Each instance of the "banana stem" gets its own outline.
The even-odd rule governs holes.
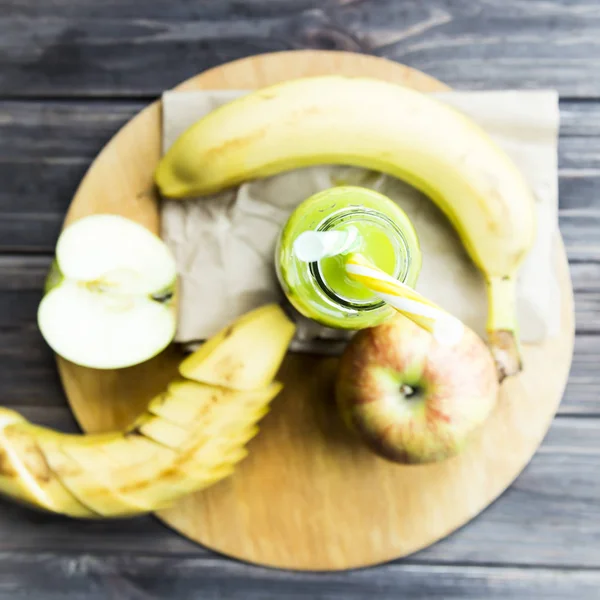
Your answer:
[[[492,277],[487,282],[489,301],[489,310],[487,328],[489,346],[496,362],[500,381],[509,376],[517,374],[522,368],[521,355],[518,340],[515,299],[516,295],[515,286],[517,281],[512,277]]]
[[[487,281],[487,285],[489,301],[489,309],[487,325],[487,331],[499,330],[516,332],[517,326],[516,321],[515,298],[516,291],[515,288],[516,281],[511,277],[492,277]]]

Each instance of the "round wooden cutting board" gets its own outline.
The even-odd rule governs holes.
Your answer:
[[[228,479],[159,513],[158,517],[180,533],[212,549],[240,559],[269,566],[294,569],[331,570],[365,566],[404,556],[435,542],[470,520],[504,491],[526,465],[541,442],[559,405],[570,368],[574,335],[572,291],[564,249],[559,238],[557,267],[562,293],[561,334],[542,345],[524,347],[525,371],[502,384],[501,397],[494,415],[461,456],[442,463],[428,466],[399,466],[380,460],[363,448],[343,427],[333,407],[332,382],[337,360],[289,354],[279,376],[286,388],[273,404],[272,411],[261,423],[261,432],[249,445],[250,455]],[[131,120],[104,148],[81,183],[67,215],[67,223],[91,213],[108,212],[121,214],[159,232],[158,200],[151,180],[161,149],[160,105],[157,101]],[[181,356],[174,346],[152,361],[126,370],[103,372],[79,367],[58,359],[61,377],[75,416],[85,431],[96,432],[120,428],[132,420],[173,376]],[[448,89],[432,78],[401,65],[378,58],[341,52],[297,51],[258,56],[230,63],[199,75],[181,85],[179,89],[252,89],[290,78],[332,73],[373,76],[427,91]]]

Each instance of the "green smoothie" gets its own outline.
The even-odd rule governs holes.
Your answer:
[[[355,223],[359,238],[353,250],[362,254],[388,274],[394,274],[396,269],[398,248],[394,244],[387,232],[381,228],[369,223]],[[373,297],[369,290],[347,276],[344,265],[345,259],[344,254],[323,259],[318,264],[318,270],[324,283],[333,293],[350,301],[360,302],[371,301]]]
[[[388,274],[411,286],[415,286],[421,264],[421,255],[415,230],[404,211],[382,194],[365,188],[342,186],[317,193],[298,206],[282,230],[277,247],[275,260],[278,278],[289,301],[303,315],[330,327],[348,329],[360,329],[377,325],[395,314],[395,310],[383,303],[367,289],[347,276],[344,265],[344,255],[333,256],[311,263],[299,261],[293,250],[294,241],[305,231],[347,231],[350,227],[358,230],[358,236],[352,251],[361,253]]]

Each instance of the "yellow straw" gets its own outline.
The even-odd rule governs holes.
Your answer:
[[[347,273],[351,279],[362,284],[395,309],[424,329],[432,333],[439,342],[448,345],[454,345],[459,342],[463,335],[464,325],[457,319],[407,285],[395,279],[377,267],[361,254],[353,253],[347,256],[345,264]]]

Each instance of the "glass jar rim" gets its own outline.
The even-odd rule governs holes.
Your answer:
[[[398,263],[398,271],[391,276],[404,282],[409,274],[410,252],[410,247],[404,234],[395,221],[380,211],[362,206],[352,206],[343,208],[329,215],[317,225],[315,231],[329,231],[349,217],[364,215],[370,220],[380,221],[385,227],[391,229],[399,241],[406,260]],[[374,311],[379,309],[387,304],[382,300],[367,303],[353,302],[335,293],[325,282],[319,268],[318,262],[309,263],[309,271],[321,291],[332,301],[346,308],[363,312]]]

